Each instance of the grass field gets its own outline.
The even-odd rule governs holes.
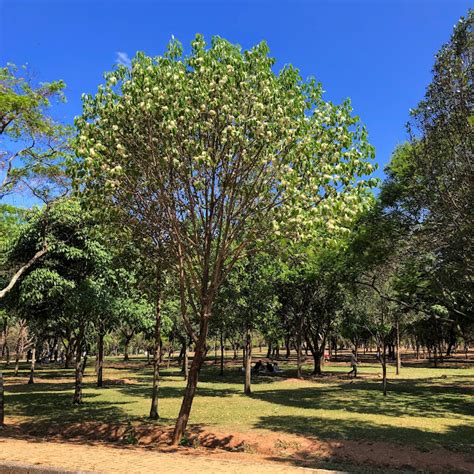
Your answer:
[[[327,364],[324,370],[332,375],[315,379],[296,380],[294,366],[281,363],[284,373],[280,376],[254,376],[253,392],[250,397],[242,395],[243,377],[237,366],[227,367],[224,376],[219,375],[217,366],[208,365],[203,370],[190,421],[211,428],[231,431],[266,430],[315,437],[319,439],[347,439],[392,442],[414,445],[423,450],[443,447],[453,451],[468,452],[473,449],[474,431],[474,369],[462,365],[437,368],[416,367],[404,367],[399,376],[395,376],[393,367],[389,368],[389,392],[387,398],[383,396],[379,377],[380,367],[374,364],[363,364],[360,368],[360,378],[353,380],[345,376],[347,365]],[[122,422],[128,420],[153,423],[146,419],[150,402],[151,368],[144,359],[134,359],[126,364],[111,358],[106,361],[105,388],[96,388],[93,367],[86,370],[83,405],[72,407],[71,402],[73,386],[73,371],[50,365],[37,368],[37,384],[27,385],[27,366],[23,365],[19,377],[12,377],[12,370],[6,369],[6,413],[16,421],[48,426],[87,421]],[[155,423],[171,425],[178,412],[185,382],[176,366],[162,370],[159,407],[161,419]]]

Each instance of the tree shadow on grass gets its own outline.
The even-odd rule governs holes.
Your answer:
[[[150,399],[152,390],[151,386],[131,384],[114,387],[126,396]],[[197,394],[198,397],[226,397],[241,393],[241,391],[235,389],[227,388],[226,389],[205,387],[201,383],[201,386],[198,385]],[[159,389],[159,399],[174,399],[176,398],[181,399],[184,393],[185,386],[179,387],[161,386]]]
[[[7,414],[14,417],[27,417],[37,423],[48,424],[63,424],[84,421],[105,421],[127,419],[127,414],[119,405],[126,405],[128,402],[112,402],[96,400],[97,394],[84,393],[82,405],[72,405],[73,390],[64,391],[63,384],[57,386],[53,384],[43,384],[35,386],[27,386],[28,390],[7,393],[5,405]],[[39,388],[38,392],[35,388]]]
[[[474,439],[474,426],[464,425],[453,426],[441,433],[415,428],[409,428],[384,424],[377,424],[366,421],[329,418],[298,416],[263,416],[254,424],[255,428],[306,436],[324,440],[347,440],[389,442],[394,442],[414,445],[425,450],[438,447],[442,447],[456,451],[470,452],[472,448],[472,439]]]
[[[474,398],[469,396],[472,390],[464,386],[443,386],[428,384],[410,380],[399,380],[389,385],[389,393],[387,397],[383,396],[380,383],[366,381],[324,386],[280,388],[273,390],[254,391],[253,397],[264,401],[297,408],[331,410],[344,410],[349,412],[382,415],[387,416],[414,416],[430,418],[451,418],[463,419],[467,416],[474,416]]]

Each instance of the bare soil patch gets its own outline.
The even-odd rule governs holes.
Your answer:
[[[432,472],[474,472],[474,457],[464,453],[457,453],[442,448],[426,451],[422,451],[414,447],[392,443],[347,440],[325,441],[307,437],[264,431],[234,432],[230,433],[214,430],[204,426],[192,426],[189,430],[182,446],[176,448],[169,445],[172,428],[134,422],[129,424],[93,422],[84,422],[60,426],[51,426],[15,423],[8,425],[0,434],[0,442],[6,438],[32,441],[42,439],[50,444],[67,442],[81,445],[85,444],[107,446],[111,449],[121,448],[166,453],[173,452],[232,460],[244,459],[253,462],[271,461],[281,463],[287,466],[296,465],[314,468],[329,463],[345,463],[384,469],[411,469]]]

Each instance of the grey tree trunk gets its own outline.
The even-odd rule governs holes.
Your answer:
[[[399,321],[398,317],[397,316],[396,325],[396,375],[400,375],[401,364],[400,343]]]
[[[33,345],[32,352],[31,362],[29,379],[28,384],[34,384],[35,365],[36,359],[36,345]]]
[[[4,379],[2,370],[0,368],[0,427],[4,427]]]
[[[97,372],[97,386],[102,388],[103,384],[103,378],[104,356],[104,333],[103,328],[100,328],[98,338],[98,349]]]
[[[383,395],[387,397],[387,375],[386,356],[386,346],[385,341],[383,345],[383,350],[381,359],[382,363],[383,381]]]
[[[159,371],[161,355],[161,275],[159,272],[157,279],[157,288],[156,305],[155,322],[154,343],[153,366],[153,376],[152,397],[149,418],[155,420],[159,418],[158,405],[159,379]]]
[[[223,331],[221,329],[220,336],[220,375],[223,376],[224,374],[224,356],[225,358],[224,349],[225,351],[224,342]]]
[[[251,329],[247,329],[246,333],[245,348],[245,376],[244,389],[244,393],[248,395],[251,394],[251,374],[252,352]]]
[[[83,377],[87,361],[87,353],[84,354],[84,358],[82,359],[83,344],[84,340],[85,327],[82,325],[77,341],[76,349],[75,368],[75,389],[73,399],[73,404],[82,404],[82,391]]]
[[[189,363],[188,358],[189,360],[188,353],[188,348],[186,343],[184,343],[183,363],[182,371],[184,376],[184,380],[188,380],[189,370]]]
[[[303,328],[304,320],[303,322],[303,317],[301,314],[300,318],[300,322],[298,330],[297,339],[297,378],[302,378],[302,336]]]

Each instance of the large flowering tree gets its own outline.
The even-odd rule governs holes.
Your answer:
[[[106,75],[106,82],[94,96],[84,96],[84,114],[77,119],[79,165],[75,172],[79,188],[87,195],[120,209],[131,224],[148,233],[158,243],[168,240],[179,276],[183,320],[195,344],[195,353],[173,440],[177,444],[185,430],[197,384],[199,370],[205,358],[208,327],[216,294],[235,262],[244,255],[275,238],[294,239],[332,238],[347,230],[354,217],[367,203],[367,190],[375,181],[361,179],[372,172],[373,150],[348,101],[338,106],[323,100],[321,86],[314,81],[304,82],[294,67],[286,66],[277,74],[264,42],[247,51],[220,38],[214,38],[209,48],[199,34],[192,43],[191,53],[184,55],[180,44],[174,39],[163,56],[154,59],[138,52],[130,68],[122,67]],[[193,331],[190,318],[197,319],[199,330]],[[192,314],[187,314],[186,307],[192,308]]]

